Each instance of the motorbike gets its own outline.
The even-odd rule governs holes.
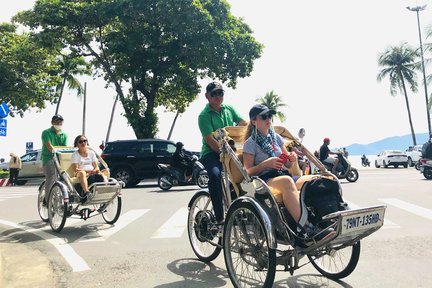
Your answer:
[[[356,168],[352,167],[350,162],[342,153],[338,153],[337,156],[339,160],[339,163],[337,169],[337,175],[338,179],[345,179],[350,182],[355,182],[358,180],[359,176],[358,170]],[[333,165],[329,163],[323,162],[324,166],[330,171],[332,171]]]
[[[424,158],[422,158],[419,160],[420,164],[420,173],[422,173],[426,179],[431,180],[432,178],[432,159]]]
[[[370,167],[370,162],[368,158],[366,157],[362,157],[361,160],[362,160],[361,165],[364,167]]]
[[[203,165],[198,159],[197,155],[194,155],[188,159],[188,165],[190,165],[192,169],[192,177],[189,179],[187,179],[183,170],[169,165],[163,164],[158,164],[159,173],[158,178],[158,185],[162,190],[167,191],[174,186],[183,185],[197,185],[201,188],[208,188],[208,174]]]

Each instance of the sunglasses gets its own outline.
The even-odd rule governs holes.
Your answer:
[[[87,140],[79,140],[78,143],[81,144],[86,143],[89,141]]]
[[[260,115],[260,118],[263,120],[272,119],[273,115],[271,114],[266,114],[264,115]]]
[[[215,91],[210,94],[212,98],[213,97],[223,97],[224,95],[224,91],[220,90],[216,90],[218,91]]]

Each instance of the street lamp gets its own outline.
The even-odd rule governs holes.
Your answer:
[[[430,115],[428,107],[428,96],[426,78],[423,50],[422,39],[420,26],[419,11],[425,10],[425,9],[427,5],[423,5],[425,6],[421,6],[411,7],[407,6],[406,8],[411,11],[415,11],[417,16],[418,31],[420,44],[421,58],[423,77],[425,95],[426,107],[428,126],[429,135],[431,135],[431,126]]]

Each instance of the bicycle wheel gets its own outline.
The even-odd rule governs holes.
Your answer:
[[[45,181],[43,181],[40,185],[38,189],[38,197],[37,201],[38,213],[42,221],[47,222],[48,222],[48,210],[47,203],[45,199],[45,194],[46,196],[45,189]]]
[[[249,202],[235,201],[227,214],[223,239],[224,255],[226,265],[229,276],[234,287],[272,287],[274,281],[276,269],[276,250],[269,247],[268,238],[263,221],[254,206]]]
[[[210,194],[206,191],[198,191],[192,198],[188,206],[189,210],[188,219],[188,235],[191,246],[195,254],[201,261],[208,262],[213,260],[220,254],[222,247],[221,249],[222,238],[216,233],[209,231],[215,221],[212,204],[210,198]]]
[[[122,202],[122,198],[117,196],[110,203],[101,205],[100,209],[102,214],[103,219],[104,219],[107,224],[114,224],[119,218],[121,212]]]
[[[63,193],[62,188],[59,183],[55,183],[52,187],[50,191],[48,202],[48,214],[49,222],[51,227],[54,232],[60,232],[63,228],[65,224],[68,212],[68,204],[64,202]]]
[[[328,278],[337,280],[346,277],[351,274],[354,270],[358,262],[360,254],[360,240],[353,245],[340,249],[329,251],[330,252],[318,257],[312,255],[308,255],[308,257],[314,267],[324,276]]]

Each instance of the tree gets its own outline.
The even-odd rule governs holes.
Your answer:
[[[271,91],[266,93],[263,97],[256,99],[258,103],[265,105],[269,108],[274,110],[276,111],[276,115],[275,116],[282,122],[286,121],[286,116],[281,110],[282,107],[286,107],[287,106],[283,101],[280,96],[278,96],[273,90]]]
[[[395,96],[398,90],[405,96],[405,100],[411,132],[413,141],[413,145],[416,145],[416,138],[413,126],[409,102],[406,86],[406,81],[410,85],[410,89],[413,93],[417,91],[416,72],[419,68],[418,62],[416,62],[418,57],[418,52],[406,44],[403,44],[399,46],[393,46],[384,51],[379,57],[378,62],[379,66],[383,67],[377,76],[377,80],[381,81],[388,76],[390,83],[390,95]]]
[[[124,0],[120,1],[102,0],[67,0],[63,1],[49,0],[38,0],[32,10],[20,13],[15,19],[51,39],[59,39],[72,51],[84,56],[91,56],[93,65],[98,69],[108,84],[113,84],[125,111],[125,116],[138,138],[151,138],[156,135],[158,118],[154,110],[159,106],[164,106],[167,110],[183,112],[199,93],[198,77],[217,78],[234,89],[238,78],[249,76],[253,68],[253,61],[261,56],[262,46],[252,36],[252,31],[242,20],[235,17],[230,13],[230,5],[224,0],[195,0],[191,1],[169,0],[165,1],[151,0]]]
[[[66,55],[61,54],[57,59],[56,63],[60,69],[56,72],[62,77],[62,83],[55,88],[59,94],[55,114],[58,114],[60,105],[62,99],[63,93],[66,83],[68,84],[68,88],[77,90],[77,96],[82,95],[83,91],[83,87],[75,75],[90,75],[90,64],[85,61],[84,57],[80,56],[75,56],[70,54]]]
[[[17,33],[17,27],[9,23],[1,23],[0,29],[0,99],[5,102],[22,117],[25,111],[31,108],[37,108],[41,109],[45,107],[46,101],[51,102],[55,101],[57,95],[55,89],[61,80],[54,72],[57,68],[55,61],[55,56],[49,49],[41,48],[35,40],[29,33]]]

